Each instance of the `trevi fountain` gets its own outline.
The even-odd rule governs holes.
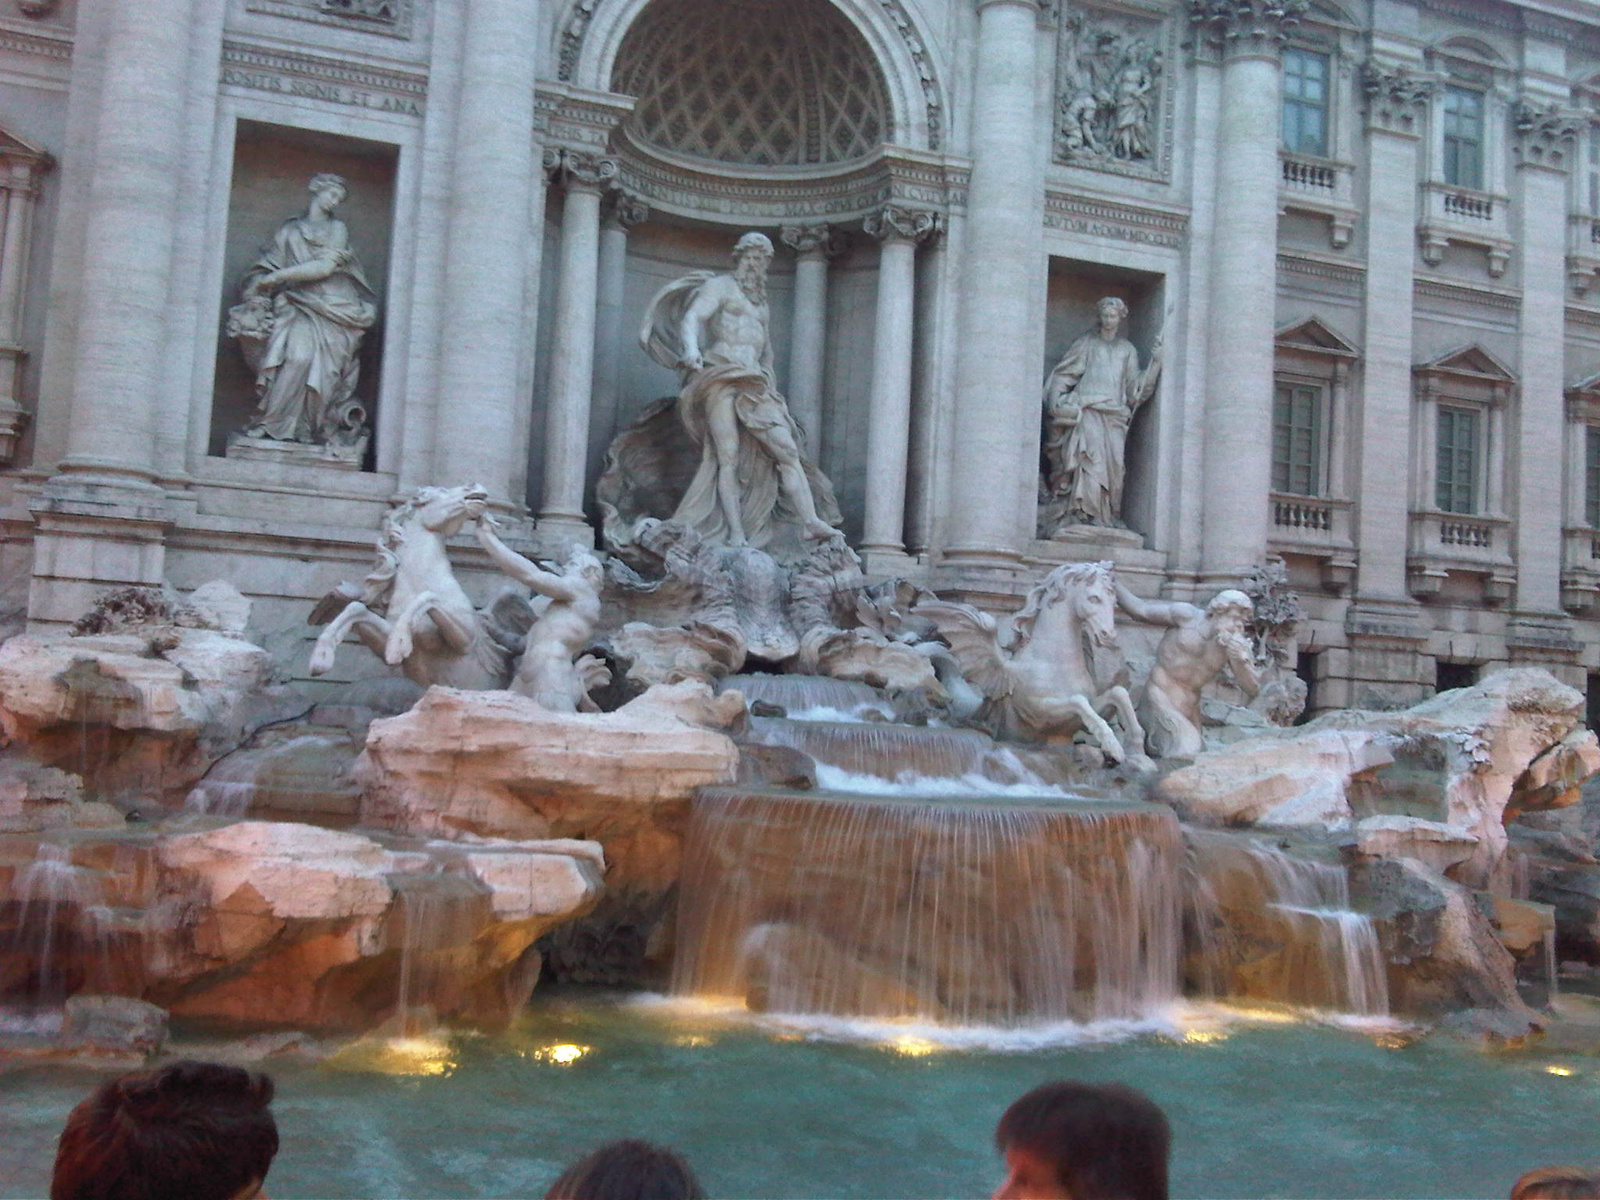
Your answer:
[[[870,583],[772,371],[765,287],[771,242],[753,232],[737,239],[731,272],[693,272],[662,287],[643,314],[640,349],[677,372],[681,387],[616,435],[597,483],[602,545],[543,562],[509,546],[481,483],[419,487],[384,516],[369,573],[309,607],[308,679],[329,672],[345,642],[374,661],[357,681],[313,694],[249,637],[251,603],[230,584],[109,590],[68,630],[14,634],[0,646],[0,986],[6,999],[0,1102],[29,1160],[4,1175],[11,1188],[39,1187],[55,1120],[91,1070],[181,1051],[265,1064],[284,1079],[286,1191],[516,1194],[533,1189],[614,1110],[688,1149],[729,1194],[935,1194],[983,1186],[983,1122],[1023,1082],[1048,1071],[1145,1079],[1187,1126],[1178,1175],[1202,1193],[1318,1194],[1330,1169],[1340,1194],[1473,1192],[1484,1155],[1509,1163],[1565,1150],[1548,1117],[1487,1132],[1472,1115],[1486,1092],[1569,1076],[1600,1046],[1600,1009],[1562,995],[1564,964],[1584,982],[1600,948],[1600,874],[1588,852],[1600,809],[1583,791],[1600,758],[1577,693],[1540,669],[1508,669],[1403,710],[1302,715],[1306,687],[1288,666],[1300,608],[1281,563],[1266,562],[1201,604],[1139,598],[1106,560],[1060,564],[1001,616],[897,577]],[[238,437],[250,452],[342,454],[360,444],[359,418],[337,400],[370,310],[332,211],[343,185],[326,174],[250,276],[229,327],[262,374],[260,410]],[[1050,495],[1082,522],[1116,510],[1125,424],[1157,371],[1115,334],[1126,307],[1111,302],[1045,383]],[[260,318],[274,281],[332,296]],[[1410,1105],[1402,1169],[1373,1122]],[[797,1172],[783,1139],[820,1139],[830,1160]],[[862,1140],[916,1144],[920,1166],[852,1150]],[[1207,1102],[1217,1077],[1250,1078],[1247,1106]],[[1316,1170],[1274,1160],[1266,1126],[1278,1125]],[[466,584],[455,562],[471,546],[494,568]],[[730,1144],[768,1122],[775,1132],[760,1155]],[[294,322],[338,322],[338,336],[298,337]],[[1560,1111],[1585,1115],[1597,1102],[1574,1089]],[[518,1150],[483,1157],[509,1125]]]

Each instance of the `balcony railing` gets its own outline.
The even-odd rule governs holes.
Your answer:
[[[1573,214],[1569,217],[1567,263],[1570,283],[1581,298],[1591,291],[1600,275],[1600,216],[1589,214]]]
[[[1592,610],[1600,606],[1600,530],[1586,526],[1564,528],[1561,586],[1563,606],[1572,611]]]
[[[1507,198],[1496,194],[1431,181],[1423,185],[1423,214],[1419,226],[1423,258],[1431,266],[1442,262],[1447,245],[1452,242],[1477,246],[1487,251],[1489,274],[1497,278],[1505,273],[1513,244]]]
[[[1497,602],[1506,598],[1516,577],[1510,551],[1511,522],[1505,517],[1424,510],[1411,512],[1410,523],[1408,571],[1412,593],[1423,595],[1436,593],[1449,572],[1465,572],[1482,578],[1486,600]]]
[[[1300,211],[1324,217],[1329,221],[1330,244],[1336,249],[1342,249],[1351,239],[1358,210],[1354,200],[1353,167],[1347,163],[1280,150],[1280,206],[1287,211]]]

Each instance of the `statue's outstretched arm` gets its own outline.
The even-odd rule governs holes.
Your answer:
[[[535,591],[554,600],[571,602],[578,598],[571,585],[560,576],[542,569],[530,560],[506,546],[497,536],[486,518],[480,518],[476,525],[476,534],[480,544],[500,571]]]
[[[1136,620],[1149,624],[1175,626],[1182,623],[1195,610],[1194,606],[1179,602],[1148,601],[1136,596],[1119,581],[1114,582],[1119,607]]]

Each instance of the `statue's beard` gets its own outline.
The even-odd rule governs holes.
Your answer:
[[[746,259],[736,265],[733,278],[750,301],[758,305],[763,305],[767,302],[766,275],[764,268],[753,259]]]

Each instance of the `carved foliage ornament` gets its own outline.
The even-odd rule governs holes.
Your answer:
[[[603,211],[603,220],[626,229],[631,228],[648,220],[650,213],[649,206],[638,195],[619,187],[608,192]]]
[[[784,225],[780,231],[781,241],[801,255],[819,253],[827,258],[835,257],[844,250],[845,243],[843,237],[828,224]]]
[[[1231,53],[1275,52],[1307,11],[1310,0],[1190,0],[1190,17],[1204,37]]]
[[[557,147],[544,151],[543,162],[545,170],[551,174],[552,181],[570,188],[602,189],[618,175],[618,165],[616,160],[598,155]]]
[[[1369,118],[1374,126],[1398,132],[1415,132],[1427,103],[1440,90],[1437,82],[1415,76],[1405,68],[1385,69],[1369,62],[1362,69],[1362,86],[1367,102]]]
[[[1109,16],[1093,20],[1076,11],[1066,17],[1062,38],[1056,119],[1055,158],[1062,162],[1114,170],[1139,169],[1142,174],[1156,165],[1160,131],[1158,127],[1166,86],[1163,30],[1159,24]]]
[[[915,243],[930,239],[937,235],[942,225],[942,219],[939,214],[892,205],[886,205],[877,212],[869,215],[863,221],[863,229],[870,236],[881,240],[898,239]]]
[[[1569,154],[1586,123],[1581,116],[1557,105],[1540,106],[1525,100],[1516,107],[1513,122],[1513,148],[1517,161],[1522,165],[1542,166],[1557,170],[1566,170],[1569,164]]]

